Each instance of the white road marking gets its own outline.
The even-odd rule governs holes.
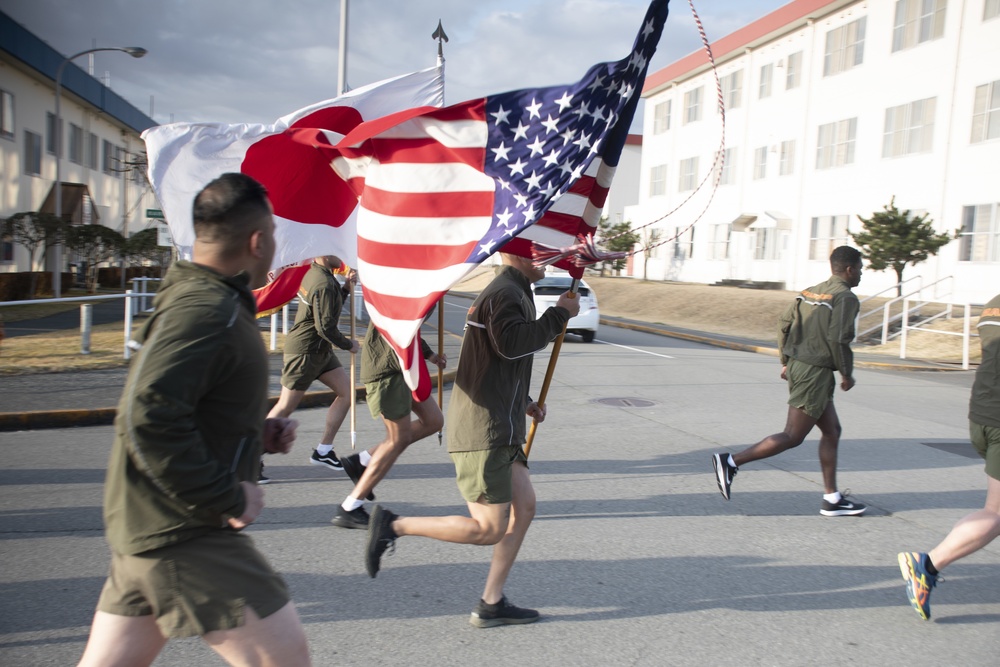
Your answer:
[[[599,339],[595,339],[594,342],[634,351],[673,360],[675,357],[669,355],[661,354],[629,346],[617,344],[605,341]]]

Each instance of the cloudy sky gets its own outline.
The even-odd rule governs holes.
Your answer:
[[[161,123],[173,121],[270,122],[299,108],[337,95],[340,5],[339,0],[0,0],[0,9],[66,56],[96,46],[142,46],[150,52],[139,60],[114,52],[96,54],[95,76],[110,74],[110,87],[145,112]],[[349,0],[347,84],[351,88],[435,64],[437,43],[430,37],[440,19],[450,40],[445,46],[447,104],[522,87],[555,85],[575,81],[594,63],[619,59],[628,53],[649,0]],[[710,40],[716,40],[790,1],[786,0],[694,0]],[[670,16],[650,73],[701,47],[687,0],[672,0]],[[86,56],[75,62],[86,69]]]

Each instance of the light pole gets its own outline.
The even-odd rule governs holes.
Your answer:
[[[121,51],[127,53],[135,58],[140,58],[147,54],[146,49],[139,47],[99,47],[82,51],[64,59],[57,68],[55,80],[55,105],[54,138],[56,162],[56,178],[55,211],[58,219],[62,220],[61,153],[61,146],[62,142],[60,105],[61,91],[61,79],[65,66],[73,60],[81,56],[101,51]],[[61,280],[62,246],[57,242],[55,246],[55,267],[53,273],[53,289],[55,298],[61,298]]]

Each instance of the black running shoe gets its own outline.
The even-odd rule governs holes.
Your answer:
[[[831,503],[823,499],[820,512],[821,515],[833,517],[838,516],[857,516],[862,514],[866,511],[867,507],[863,504],[850,501],[847,498],[848,492],[842,492],[842,496],[840,501],[836,503]]]
[[[371,578],[375,578],[380,569],[382,555],[391,547],[393,551],[397,536],[392,527],[392,522],[399,517],[390,511],[384,509],[379,505],[375,505],[372,511],[368,527],[368,537],[366,546],[365,561],[366,570]]]
[[[270,478],[264,475],[264,466],[263,462],[261,462],[259,470],[258,478],[257,483],[260,485],[265,485],[270,483]]]
[[[495,627],[500,625],[525,624],[536,622],[540,616],[537,610],[518,607],[510,603],[504,596],[497,604],[487,604],[481,599],[472,613],[470,619],[470,624],[478,628],[484,628]]]
[[[348,512],[342,506],[338,508],[337,513],[331,520],[332,524],[339,527],[353,529],[367,529],[369,524],[369,515],[363,506]]]
[[[342,465],[340,461],[333,450],[331,450],[325,455],[320,455],[317,450],[313,449],[310,461],[311,464],[319,466],[324,466],[334,470],[343,470]]]
[[[738,471],[738,467],[729,464],[730,455],[724,452],[719,454],[714,454],[712,458],[713,464],[717,479],[718,488],[725,499],[730,500],[730,489],[733,480]]]
[[[359,454],[354,454],[340,460],[343,469],[355,486],[359,483],[367,467],[361,464]],[[376,498],[373,492],[368,492],[366,499],[373,502]]]

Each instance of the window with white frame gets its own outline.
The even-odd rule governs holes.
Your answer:
[[[975,143],[1000,138],[1000,80],[975,87],[972,124],[971,143]]]
[[[827,216],[813,217],[811,223],[811,230],[809,256],[809,260],[827,260],[836,247],[847,244],[848,240],[848,231],[849,215]]]
[[[97,170],[99,161],[99,153],[98,152],[99,140],[97,135],[93,133],[88,133],[85,148],[85,163],[88,168]]]
[[[789,55],[786,59],[786,72],[785,87],[787,91],[801,86],[802,50]]]
[[[760,77],[758,95],[759,100],[771,96],[773,73],[773,63],[769,63],[760,67]]]
[[[782,141],[780,145],[779,164],[779,176],[794,174],[795,148],[796,144],[795,140]]]
[[[671,113],[671,99],[654,106],[653,129],[653,134],[662,134],[670,129]]]
[[[734,109],[741,107],[742,95],[742,86],[743,70],[737,70],[721,78],[721,84],[724,103],[726,109]]]
[[[985,21],[1000,16],[1000,0],[985,0],[984,6],[983,19]]]
[[[701,108],[702,86],[684,93],[684,123],[686,124],[701,120]]]
[[[42,136],[25,129],[24,136],[24,173],[28,175],[41,175],[42,146]]]
[[[675,259],[689,259],[693,257],[694,239],[694,226],[692,225],[685,229],[681,228],[675,228],[674,252],[673,255]]]
[[[70,161],[76,164],[81,164],[83,160],[83,150],[84,144],[83,137],[84,133],[82,128],[70,122],[70,128],[68,150],[68,156]]]
[[[759,228],[754,230],[754,260],[762,260],[769,261],[777,259],[777,248],[776,250],[777,230],[774,228]]]
[[[886,109],[882,157],[887,158],[932,151],[936,103],[936,98],[929,98]]]
[[[678,191],[682,192],[692,190],[696,187],[698,176],[699,157],[691,157],[680,161],[678,187]]]
[[[963,207],[962,226],[959,235],[960,246],[959,255],[959,261],[992,262],[1000,262],[1000,221],[998,217],[999,203]]]
[[[651,197],[665,195],[666,191],[667,165],[663,164],[652,167],[650,174],[649,194]]]
[[[862,64],[863,60],[866,23],[866,18],[862,17],[845,25],[827,32],[826,37],[824,64],[824,76],[831,76],[853,68]]]
[[[754,160],[753,179],[758,180],[766,178],[767,162],[768,149],[766,145],[755,149]]]
[[[857,118],[853,118],[819,126],[818,132],[816,169],[825,169],[843,166],[854,162],[855,141],[857,126]]]
[[[911,48],[921,43],[941,38],[944,33],[947,0],[897,0],[895,7],[892,52]]]
[[[727,148],[724,152],[719,184],[722,185],[730,185],[735,183],[736,175],[736,168],[737,148]]]
[[[62,145],[63,134],[62,130],[63,122],[60,117],[57,130],[56,124],[56,116],[52,113],[46,113],[47,126],[46,137],[46,152],[50,154],[56,154],[56,138],[58,130],[59,146]]]
[[[10,139],[14,139],[14,96],[10,93],[0,89],[0,137]]]
[[[731,224],[716,224],[711,226],[711,237],[708,244],[708,259],[713,260],[724,260],[729,258],[729,246],[731,231]]]

